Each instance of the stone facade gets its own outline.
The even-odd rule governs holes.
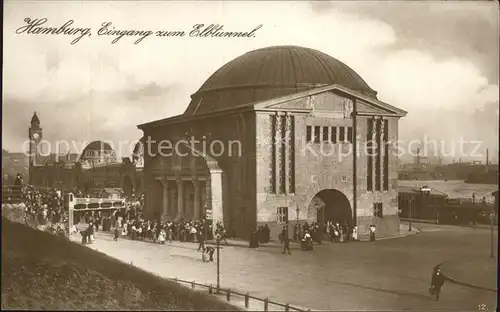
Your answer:
[[[144,135],[157,141],[168,140],[173,145],[181,140],[206,140],[206,146],[217,140],[225,144],[226,152],[219,155],[212,152],[202,157],[197,157],[199,166],[196,171],[189,167],[191,156],[145,157],[146,175],[154,180],[161,176],[170,176],[173,182],[187,179],[196,180],[199,176],[211,186],[205,190],[210,193],[213,188],[221,189],[222,202],[220,216],[213,218],[223,222],[227,230],[247,239],[251,231],[265,223],[271,227],[272,235],[275,239],[280,228],[278,212],[282,214],[285,207],[289,223],[293,224],[296,220],[312,222],[318,220],[317,207],[314,203],[317,194],[323,190],[338,190],[349,202],[353,220],[348,222],[358,224],[360,233],[367,231],[370,223],[377,224],[378,236],[390,235],[399,231],[399,219],[397,215],[397,155],[389,152],[387,190],[383,190],[383,169],[380,170],[380,191],[367,190],[368,162],[364,147],[368,138],[367,129],[368,121],[374,118],[387,120],[389,140],[397,140],[398,120],[405,112],[381,102],[355,94],[337,86],[330,86],[307,91],[284,97],[227,110],[195,116],[179,116],[139,126],[144,131]],[[343,129],[346,142],[326,143],[321,136],[320,143],[308,142],[307,126],[329,131],[325,138],[332,138],[333,128]],[[347,142],[348,133],[354,129],[352,110],[355,104],[357,108],[356,118],[357,158],[352,157],[353,143]],[[229,154],[227,146],[236,141],[241,142],[241,155]],[[220,169],[221,175],[220,183],[211,177],[208,162]],[[151,208],[150,216],[154,215],[153,202],[163,201],[150,195],[146,199],[146,206]],[[216,200],[212,196],[200,204],[217,213],[210,202]],[[382,212],[375,215],[374,203],[382,203]],[[203,150],[203,143],[193,145],[197,151]],[[169,214],[167,218],[176,219],[179,215]],[[151,184],[145,188],[154,193]],[[356,174],[352,173],[356,161]],[[163,211],[171,211],[165,205]],[[341,134],[336,133],[337,142]],[[194,210],[193,206],[184,209]]]
[[[273,191],[268,175],[273,162],[272,147],[264,148],[257,151],[257,223],[268,224],[276,236],[281,227],[277,225],[277,207],[288,207],[288,221],[293,224],[296,220],[312,222],[317,220],[317,211],[311,203],[316,194],[323,190],[330,189],[338,190],[346,196],[353,209],[354,187],[355,178],[357,191],[356,197],[357,203],[356,215],[359,232],[367,231],[371,223],[376,224],[379,235],[388,235],[399,231],[399,219],[397,215],[397,155],[390,151],[388,163],[389,186],[387,191],[367,191],[367,158],[365,152],[367,125],[369,119],[378,114],[388,114],[382,110],[370,108],[367,104],[359,100],[360,111],[369,115],[357,117],[356,135],[358,144],[356,177],[353,173],[353,146],[349,143],[326,144],[320,137],[320,143],[307,142],[307,126],[316,126],[323,130],[327,127],[331,136],[331,127],[353,127],[353,120],[351,114],[345,114],[344,98],[331,92],[327,92],[282,104],[280,113],[293,115],[294,125],[294,173],[295,191],[282,194]],[[272,136],[271,129],[272,117],[276,112],[257,112],[257,131],[264,139]],[[399,116],[385,116],[389,125],[389,141],[397,141]],[[382,202],[383,212],[381,217],[374,217],[373,203]],[[286,108],[311,107],[309,112],[287,112]]]
[[[223,221],[227,230],[245,238],[250,234],[251,224],[255,223],[255,198],[251,195],[255,188],[251,174],[255,164],[255,137],[254,116],[248,111],[237,111],[230,114],[222,114],[184,120],[180,118],[174,119],[162,126],[156,127],[144,127],[144,138],[150,138],[150,143],[145,142],[145,201],[147,216],[154,217],[158,215],[158,210],[168,212],[161,215],[168,220],[182,219],[186,220],[199,219],[206,214],[205,210],[211,210],[215,220]],[[168,202],[162,200],[154,181],[166,177],[168,184],[166,190],[161,190],[161,194],[172,194]],[[193,195],[195,191],[201,193],[199,201],[179,200],[179,189],[183,194],[190,191]],[[171,145],[172,149],[162,150],[162,157],[158,146],[161,141],[165,145]],[[171,212],[174,205],[182,205],[182,214]],[[201,189],[190,189],[199,182],[205,186]],[[198,208],[199,213],[195,214],[195,201]],[[193,181],[187,186],[182,181]],[[179,150],[175,153],[176,145]],[[160,208],[159,202],[164,203]]]

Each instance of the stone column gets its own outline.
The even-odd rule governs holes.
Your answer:
[[[183,183],[181,179],[179,178],[178,177],[176,181],[177,185],[177,215],[175,219],[180,219],[183,217],[184,201]]]
[[[216,170],[212,169],[214,170],[210,170],[210,198],[213,220],[214,224],[220,221],[223,224],[223,210],[222,187],[222,170]]]
[[[202,215],[205,215],[207,209],[211,209],[210,194],[210,176],[208,176],[208,180],[203,181],[203,185],[202,190],[203,190],[202,194],[203,201],[203,205],[202,207],[203,211]]]
[[[194,193],[193,201],[194,203],[194,208],[193,219],[197,220],[201,219],[200,208],[200,182],[195,179],[193,179]]]
[[[379,155],[380,163],[380,190],[383,191],[384,185],[384,157],[385,153],[384,142],[384,118],[380,118],[379,123],[380,121],[381,126],[380,129],[379,138],[381,143],[379,147],[379,151],[380,157]]]
[[[169,212],[169,188],[168,190],[169,182],[166,177],[165,175],[162,179],[163,187],[163,204],[162,215],[161,220],[164,221],[168,218]]]

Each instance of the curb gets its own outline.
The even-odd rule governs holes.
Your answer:
[[[455,284],[472,288],[481,290],[493,292],[497,292],[497,289],[493,289],[479,286],[474,285],[463,282],[461,282],[445,274],[445,271],[444,273],[443,270],[441,272],[445,278],[445,280],[446,280],[454,284]],[[435,268],[439,268],[446,262],[442,262],[434,267]]]
[[[418,219],[420,220],[412,220],[412,223],[420,223],[429,224],[440,225],[451,226],[468,228],[477,229],[490,229],[492,225],[482,224],[476,224],[475,226],[471,225],[459,224],[437,223],[435,221],[429,220],[422,220]],[[405,222],[409,222],[409,219],[405,218],[401,218],[400,220]]]
[[[412,231],[403,230],[405,234],[401,234],[396,236],[383,237],[376,239],[376,241],[393,239],[402,238],[404,237],[416,235],[421,233],[420,229],[419,229],[415,227],[414,226]],[[238,244],[230,243],[226,244],[222,243],[220,245],[221,247],[225,246],[238,247],[248,247],[249,242],[243,241],[245,242],[244,246],[243,244]],[[274,243],[272,244],[259,244],[258,248],[263,247],[271,248],[276,247],[282,247],[282,244]],[[363,236],[356,241],[349,242],[354,243],[360,243],[358,242],[366,243],[370,243],[369,239],[360,239],[365,237]],[[206,246],[207,245],[216,245],[216,242],[210,241],[205,241]],[[290,242],[293,243],[300,244],[296,241]]]

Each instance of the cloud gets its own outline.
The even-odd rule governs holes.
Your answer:
[[[477,123],[495,125],[495,121],[481,117],[477,122],[471,119],[476,109],[482,109],[487,102],[498,106],[498,66],[493,70],[487,65],[498,46],[498,37],[491,37],[490,25],[498,25],[498,20],[477,10],[472,13],[449,9],[458,5],[437,3],[415,6],[414,10],[392,4],[363,4],[284,2],[201,3],[181,2],[144,2],[139,5],[129,2],[37,3],[7,2],[5,9],[4,42],[4,67],[4,117],[3,129],[4,147],[17,152],[33,110],[38,110],[47,136],[54,140],[63,138],[129,140],[138,138],[142,133],[135,128],[137,124],[183,113],[192,95],[211,74],[227,62],[248,51],[272,45],[297,45],[317,49],[343,61],[360,74],[379,95],[380,99],[409,111],[408,117],[401,122],[400,133],[403,138],[419,137],[424,132],[450,140],[467,132],[483,137],[492,137],[488,126],[477,133]],[[113,45],[114,36],[98,36],[97,31],[102,23],[111,21],[116,29],[161,30],[189,30],[193,24],[223,23],[225,30],[250,30],[260,23],[264,25],[252,40],[166,37],[162,38],[149,36],[136,46],[134,38],[124,37]],[[91,27],[93,35],[71,46],[72,37],[15,35],[15,31],[27,17],[46,17],[49,25],[59,26],[72,17],[75,27]],[[455,112],[458,121],[448,118],[449,111]],[[471,35],[480,33],[480,26],[487,34]],[[475,18],[464,19],[465,13]],[[443,132],[443,122],[448,130]]]

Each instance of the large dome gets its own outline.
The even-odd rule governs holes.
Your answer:
[[[274,46],[248,52],[229,62],[212,74],[196,93],[192,95],[192,101],[183,115],[202,114],[217,110],[225,109],[257,101],[261,101],[295,93],[301,91],[320,86],[335,84],[341,85],[376,99],[377,92],[370,88],[366,82],[352,69],[340,61],[322,52],[312,49],[296,46]]]
[[[101,141],[93,141],[85,147],[80,157],[80,162],[89,162],[94,164],[113,163],[117,163],[117,158],[115,152],[109,144],[105,142]]]

